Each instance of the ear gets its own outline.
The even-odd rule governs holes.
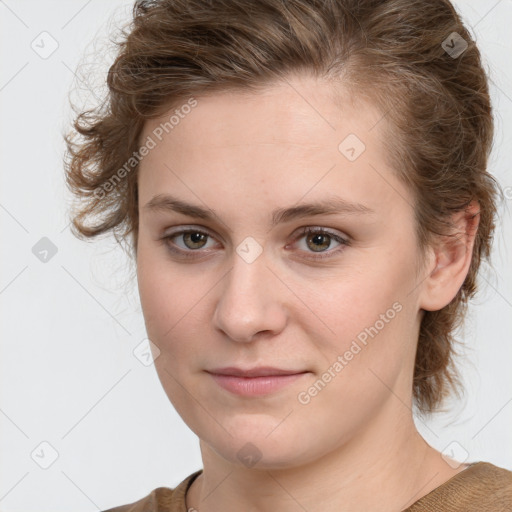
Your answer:
[[[423,309],[429,311],[440,310],[452,301],[463,284],[470,267],[475,239],[479,222],[479,204],[475,201],[471,201],[464,211],[458,212],[451,217],[453,228],[451,236],[439,237],[436,242],[430,249],[430,261],[427,268],[428,276],[422,284],[422,288],[419,299],[419,306]]]

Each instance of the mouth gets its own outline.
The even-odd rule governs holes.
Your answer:
[[[229,367],[207,370],[207,372],[212,374],[239,377],[258,377],[281,376],[301,374],[307,372],[307,370],[282,369],[271,367],[262,367],[264,366],[247,369],[243,369],[235,367]]]
[[[262,367],[243,370],[239,368],[230,367],[206,371],[221,388],[222,388],[234,394],[242,396],[259,396],[269,394],[277,391],[293,383],[311,372],[303,370],[289,370],[266,367]]]

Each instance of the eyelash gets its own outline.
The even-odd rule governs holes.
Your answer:
[[[335,233],[329,231],[324,228],[316,227],[303,227],[298,235],[294,238],[293,242],[296,242],[305,236],[318,234],[323,235],[327,235],[341,245],[338,248],[317,253],[319,255],[313,256],[308,256],[307,259],[317,260],[321,260],[335,256],[345,249],[345,247],[350,245],[349,240]],[[209,233],[200,229],[190,228],[186,229],[182,229],[166,235],[160,239],[166,246],[169,251],[182,257],[189,258],[196,258],[201,256],[195,256],[194,253],[199,252],[201,249],[184,251],[184,250],[171,246],[170,241],[178,236],[191,233],[204,235],[213,238]]]

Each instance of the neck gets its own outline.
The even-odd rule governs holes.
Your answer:
[[[292,467],[258,469],[258,464],[250,469],[224,459],[204,442],[200,443],[204,467],[203,472],[193,483],[187,494],[187,507],[202,512],[218,512],[226,510],[249,510],[257,512],[268,512],[276,510],[290,512],[300,510],[331,512],[344,512],[356,510],[368,512],[387,511],[400,512],[461,470],[454,470],[443,461],[439,453],[426,443],[416,429],[410,410],[400,403],[398,407],[385,408],[377,419],[329,453],[306,464]]]

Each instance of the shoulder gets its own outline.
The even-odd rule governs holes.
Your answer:
[[[474,465],[474,481],[475,497],[481,496],[482,503],[488,503],[494,505],[494,510],[512,510],[512,471],[499,467],[489,463],[482,462]]]
[[[409,508],[407,512],[426,512],[432,510],[450,512],[473,512],[485,510],[493,510],[493,512],[503,512],[512,510],[512,471],[494,465],[486,462],[476,462],[419,500]]]
[[[165,510],[173,510],[169,508],[173,495],[174,489],[164,487],[160,487],[153,490],[146,496],[132,503],[114,507],[102,512],[141,512]]]
[[[176,488],[160,487],[156,488],[144,497],[134,502],[105,510],[102,512],[180,512],[186,508],[185,501],[185,496],[188,489],[194,480],[203,470],[199,470],[185,478]]]

